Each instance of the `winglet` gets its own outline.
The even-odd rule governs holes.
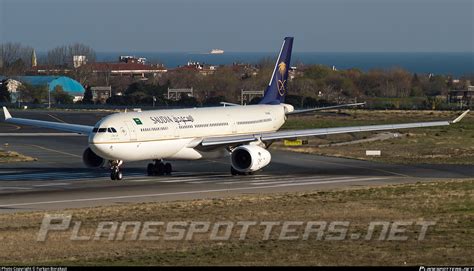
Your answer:
[[[11,115],[5,106],[3,106],[3,110],[5,118],[5,120],[7,120],[13,117]]]
[[[470,110],[468,109],[455,119],[452,121],[450,122],[453,124],[459,122],[467,115]]]
[[[240,106],[240,104],[231,103],[227,102],[220,102],[221,105],[226,106]]]

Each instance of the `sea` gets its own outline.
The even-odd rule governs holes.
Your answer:
[[[321,64],[341,70],[345,69],[356,68],[366,71],[373,69],[389,69],[397,67],[403,68],[413,73],[426,74],[435,74],[451,75],[457,77],[474,74],[474,52],[395,52],[389,53],[383,52],[293,52],[292,57],[292,66],[299,64]],[[129,55],[139,57],[145,57],[149,63],[160,63],[170,68],[186,65],[189,61],[203,63],[211,65],[226,65],[234,63],[242,63],[257,64],[263,60],[274,60],[276,52],[226,52],[219,54],[176,52],[96,52],[97,61],[118,61],[119,56],[124,55]]]

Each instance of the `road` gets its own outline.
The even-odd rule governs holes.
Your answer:
[[[39,159],[34,162],[0,163],[0,213],[41,210],[59,210],[72,208],[119,204],[131,202],[167,201],[222,197],[246,194],[319,190],[332,188],[404,183],[444,179],[467,178],[474,178],[474,167],[467,165],[395,165],[356,160],[277,151],[272,151],[272,163],[262,171],[250,176],[230,176],[228,158],[209,161],[172,161],[174,171],[171,176],[148,177],[145,173],[147,161],[136,163],[128,163],[124,165],[124,181],[110,181],[108,169],[90,169],[83,165],[81,155],[87,145],[87,138],[84,136],[61,133],[52,130],[30,127],[22,127],[6,123],[0,121],[0,147],[7,150],[12,150]],[[88,112],[11,111],[12,116],[92,125],[107,113]]]

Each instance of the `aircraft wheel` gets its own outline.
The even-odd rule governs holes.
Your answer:
[[[241,173],[235,169],[235,168],[231,166],[231,172],[232,176],[238,175]]]
[[[111,176],[110,174],[111,180],[122,180],[123,176],[123,174],[121,170],[119,169],[113,169],[111,172]]]
[[[122,170],[121,172],[120,170],[116,172],[116,177],[115,175],[116,178],[114,179],[118,180],[122,180],[123,176]]]
[[[111,172],[110,176],[111,180],[122,180],[123,176],[120,166],[122,165],[123,161],[119,160],[111,160],[113,161],[109,161]]]
[[[165,166],[164,164],[160,162],[161,163],[155,164],[155,175],[156,175],[160,176],[164,174],[165,170]]]
[[[172,165],[170,163],[166,163],[164,166],[164,173],[167,175],[171,175],[172,169]]]
[[[147,167],[147,175],[149,176],[153,176],[154,174],[154,164],[150,163],[149,163]]]

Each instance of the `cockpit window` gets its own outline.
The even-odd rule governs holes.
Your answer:
[[[117,130],[115,128],[111,127],[107,128],[93,128],[92,132],[95,133],[107,133],[105,132],[112,133],[117,133]]]

